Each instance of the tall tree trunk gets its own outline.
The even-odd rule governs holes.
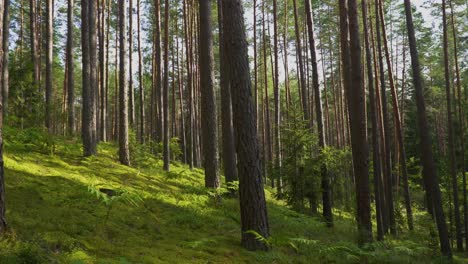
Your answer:
[[[53,78],[53,71],[52,67],[53,61],[53,6],[53,0],[47,0],[46,5],[47,3],[46,16],[47,14],[46,37],[47,50],[46,63],[46,90],[45,88],[46,95],[45,118],[45,125],[48,131],[48,133],[53,134],[52,119],[52,113],[53,109],[52,108]]]
[[[95,84],[91,81],[91,54],[92,50],[91,45],[91,29],[93,24],[91,21],[91,13],[90,15],[91,5],[89,0],[82,0],[81,4],[82,28],[81,27],[82,35],[82,90],[83,97],[82,118],[82,135],[84,156],[96,155],[97,151],[97,146],[95,138],[96,119],[95,110],[95,97],[96,95],[93,88]]]
[[[189,101],[188,134],[188,159],[190,168],[193,169],[195,156],[194,154],[193,125],[193,93],[191,63],[191,49],[189,25],[190,24],[189,17],[189,5],[187,1],[188,0],[184,0],[183,3],[184,28],[185,44],[186,57],[187,71],[187,86],[189,97]]]
[[[223,0],[223,11],[226,54],[227,61],[231,62],[229,69],[229,74],[233,92],[233,103],[234,123],[236,139],[236,146],[239,159],[238,163],[239,177],[239,184],[242,236],[242,245],[249,250],[266,250],[268,247],[251,232],[254,231],[263,237],[268,239],[269,233],[269,229],[267,211],[261,175],[261,167],[259,155],[259,150],[255,126],[254,111],[251,89],[251,84],[248,55],[248,46],[247,46],[242,4],[241,0]]]
[[[409,188],[407,167],[406,158],[406,150],[405,150],[403,134],[401,124],[402,124],[398,102],[398,96],[395,85],[392,65],[391,60],[391,56],[389,51],[383,10],[383,5],[382,1],[379,1],[379,14],[381,22],[382,31],[384,47],[387,65],[387,69],[389,73],[389,80],[392,96],[393,109],[395,124],[395,128],[398,144],[401,154],[401,167],[403,179],[403,191],[405,202],[405,206],[407,217],[407,222],[409,230],[413,230],[413,217],[412,212],[410,195]]]
[[[458,48],[457,31],[455,26],[454,11],[453,5],[452,1],[449,1],[450,5],[451,13],[451,19],[453,39],[453,47],[455,67],[456,78],[457,92],[458,98],[457,102],[458,106],[458,118],[461,133],[459,133],[460,141],[460,148],[461,166],[463,182],[463,197],[464,219],[464,231],[468,230],[468,207],[467,198],[466,175],[465,150],[465,127],[464,112],[462,102],[463,101],[462,97],[461,82],[459,65],[458,58]],[[468,249],[468,235],[465,235],[465,244]]]
[[[432,202],[435,214],[435,218],[438,230],[441,249],[442,254],[448,257],[452,255],[448,236],[448,232],[443,209],[441,195],[434,160],[432,148],[432,141],[429,132],[426,114],[426,110],[423,92],[423,82],[422,82],[420,66],[413,20],[411,3],[410,0],[404,0],[406,21],[412,66],[413,79],[417,108],[418,126],[419,126],[421,154],[422,154],[423,176],[427,187],[426,191],[428,200]]]
[[[344,87],[347,91],[349,113],[354,170],[356,191],[357,207],[357,220],[359,235],[359,243],[366,243],[372,241],[372,230],[370,200],[368,158],[369,154],[368,151],[366,113],[365,96],[365,90],[363,86],[363,80],[361,64],[361,49],[359,33],[359,27],[356,0],[348,0],[349,35],[350,65],[348,68],[344,63],[344,69],[350,69],[349,75],[351,82]],[[346,11],[346,1],[340,1],[340,13]],[[345,14],[341,16],[345,19]],[[343,36],[347,35],[342,32]]]
[[[168,125],[169,113],[168,111],[169,107],[169,97],[168,93],[169,87],[169,58],[168,60],[169,47],[169,0],[165,0],[165,17],[164,48],[164,77],[163,100],[163,127],[164,125],[163,132],[163,159],[164,161],[163,168],[165,171],[169,171],[170,161],[169,134],[169,123]]]
[[[143,60],[141,42],[141,1],[137,0],[137,21],[138,43],[138,63],[139,67],[138,71],[139,77],[139,88],[140,94],[139,99],[140,109],[140,135],[139,133],[140,139],[140,143],[144,143],[145,139],[145,116],[144,105],[145,99],[144,101],[145,94],[144,96],[143,75]]]
[[[371,124],[373,159],[373,170],[376,211],[377,233],[377,240],[382,241],[384,238],[384,233],[382,219],[382,214],[381,188],[382,170],[381,166],[380,153],[379,134],[377,117],[375,93],[374,88],[374,80],[372,64],[372,56],[369,38],[368,21],[367,12],[368,12],[366,0],[364,0],[360,3],[362,4],[363,22],[365,45],[366,61],[368,81],[369,99]]]
[[[74,103],[75,99],[74,78],[74,57],[73,50],[74,42],[73,44],[74,16],[74,0],[68,0],[67,21],[67,60],[66,58],[67,64],[67,87],[68,123],[68,135],[73,135],[75,131],[75,114]]]
[[[202,115],[201,119],[202,131],[202,146],[204,159],[205,177],[205,187],[212,188],[216,188],[220,187],[220,182],[218,160],[217,120],[216,101],[214,89],[214,71],[213,66],[214,62],[213,55],[213,41],[211,21],[211,0],[201,0],[199,3],[200,25],[200,32],[199,36],[200,44],[199,54],[200,82]]]
[[[305,0],[305,8],[307,20],[307,25],[312,68],[312,84],[314,92],[318,134],[319,138],[319,146],[322,152],[326,146],[325,130],[324,125],[320,90],[319,83],[318,69],[314,28],[313,19],[310,0]],[[322,163],[321,168],[321,184],[322,192],[323,214],[324,219],[329,227],[333,226],[332,202],[331,191],[331,184],[326,165]]]
[[[160,0],[154,0],[155,12],[155,37],[154,41],[155,49],[155,56],[153,73],[156,77],[155,78],[155,94],[157,102],[156,103],[156,123],[155,130],[156,128],[155,138],[157,142],[161,142],[163,138],[163,126],[164,126],[162,117],[163,115],[162,86],[162,78],[161,57],[161,36],[160,5]]]
[[[395,211],[394,207],[393,190],[393,180],[391,160],[390,133],[390,124],[388,116],[388,112],[387,99],[384,70],[383,56],[381,40],[381,33],[379,13],[379,4],[380,0],[376,0],[375,3],[376,25],[376,34],[380,75],[381,103],[381,107],[383,123],[384,148],[383,146],[384,171],[386,203],[387,213],[389,222],[389,226],[385,228],[387,232],[390,227],[390,233],[395,235],[396,233]]]
[[[282,187],[282,180],[281,169],[282,165],[281,148],[281,136],[280,132],[281,118],[280,99],[279,78],[279,60],[278,51],[279,47],[278,36],[279,35],[277,17],[278,13],[277,8],[277,0],[273,0],[273,11],[274,33],[274,68],[273,72],[274,76],[274,92],[275,114],[274,118],[275,122],[274,129],[275,145],[275,165],[277,172],[277,192],[279,197],[281,197],[283,192]]]
[[[223,10],[222,0],[217,0],[218,6],[219,41],[220,77],[221,101],[221,111],[222,133],[222,142],[223,150],[222,154],[224,171],[226,182],[229,183],[238,180],[236,162],[236,157],[233,122],[231,86],[230,87],[228,72],[229,71],[228,64],[226,59],[223,23],[222,8]],[[255,67],[255,75],[257,78],[257,70]],[[259,122],[256,116],[256,124]],[[257,92],[256,88],[256,96],[258,96]],[[257,104],[255,104],[256,110],[257,108]],[[228,188],[233,187],[228,185]]]
[[[299,76],[301,96],[302,100],[301,99],[302,104],[303,114],[304,119],[308,122],[309,126],[311,127],[312,122],[310,118],[308,103],[307,98],[307,90],[305,72],[303,58],[303,54],[301,45],[300,32],[298,18],[298,11],[297,0],[293,0],[294,14],[294,19],[296,43],[296,51],[299,63]]]
[[[128,101],[127,68],[126,66],[127,62],[127,57],[126,48],[127,44],[126,37],[126,0],[119,0],[119,61],[120,62],[119,67],[119,159],[122,164],[129,166],[130,164],[129,141],[129,124]]]
[[[448,30],[447,25],[446,4],[446,0],[442,0],[443,31],[443,45],[444,61],[445,81],[446,91],[447,113],[448,139],[448,143],[450,174],[452,178],[452,185],[453,199],[455,219],[456,237],[457,247],[458,251],[463,251],[463,243],[461,226],[460,213],[458,191],[457,166],[456,162],[455,147],[455,140],[453,124],[452,105],[451,81],[449,61],[448,42]]]
[[[264,100],[265,114],[264,124],[266,137],[266,156],[264,160],[265,164],[265,168],[269,168],[269,164],[272,160],[273,150],[272,151],[271,132],[271,124],[269,102],[268,81],[267,48],[266,27],[265,4],[265,0],[262,4],[262,33],[263,37],[262,41],[263,47],[263,56],[264,80],[263,78],[264,84],[264,90],[265,96]],[[271,184],[274,189],[275,185],[274,181],[272,178]],[[266,170],[266,174],[269,172]]]
[[[8,110],[9,86],[9,39],[10,17],[10,0],[4,0],[4,4],[3,27],[3,40],[2,44],[3,52],[3,57],[2,82],[2,90],[3,110],[3,114],[6,118]]]
[[[98,4],[99,16],[99,77],[100,102],[99,121],[99,139],[103,141],[107,141],[107,107],[106,103],[107,99],[107,92],[106,87],[107,77],[105,73],[106,62],[105,59],[106,50],[105,43],[105,27],[106,23],[105,16],[105,0],[101,0]]]
[[[257,131],[258,134],[259,128],[259,123],[258,119],[259,111],[259,102],[258,79],[258,71],[257,67],[258,63],[257,58],[257,7],[257,0],[253,0],[253,34],[254,64],[254,97],[255,115],[255,119]],[[220,25],[220,29],[222,28],[222,24],[221,21],[218,21]],[[223,4],[221,4],[221,0],[218,0],[218,5]],[[217,15],[222,18],[221,14]],[[220,51],[224,48],[220,47]],[[228,69],[227,70],[226,68],[225,73],[227,73]],[[220,38],[222,34],[220,31]],[[221,44],[221,39],[220,42]]]
[[[129,30],[128,34],[129,40],[128,39],[129,46],[128,51],[129,49],[129,72],[128,76],[129,76],[128,86],[129,100],[129,123],[131,128],[134,128],[135,120],[135,94],[133,86],[133,0],[129,0],[128,17],[129,15],[129,26],[128,30]]]
[[[0,100],[2,104],[0,107],[0,235],[4,234],[7,228],[6,215],[5,190],[5,182],[3,152],[3,100]],[[0,4],[0,43],[4,43],[5,39],[4,38],[10,34],[5,34],[3,25],[4,21],[4,9],[3,11],[4,6]],[[4,50],[3,47],[0,51],[0,67],[0,72],[3,72],[3,54]],[[3,84],[3,76],[0,75],[0,84]],[[0,93],[1,97],[3,93]]]
[[[38,89],[39,89],[40,61],[38,53],[38,43],[37,36],[36,19],[37,21],[36,4],[37,0],[30,0],[30,32],[31,50],[31,54],[33,66],[33,85]]]

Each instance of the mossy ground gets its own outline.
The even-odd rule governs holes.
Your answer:
[[[170,174],[162,171],[162,162],[151,155],[141,155],[136,167],[121,166],[117,161],[117,149],[115,145],[106,143],[100,144],[98,157],[82,158],[80,143],[73,139],[46,138],[37,131],[22,131],[7,129],[5,139],[5,165],[7,201],[8,232],[0,241],[0,263],[431,263],[446,262],[437,256],[437,248],[423,224],[419,223],[416,232],[403,234],[399,238],[369,245],[361,249],[356,246],[355,223],[350,213],[335,210],[335,227],[329,230],[319,219],[289,210],[283,203],[272,198],[272,193],[267,189],[272,251],[267,252],[249,252],[240,247],[239,203],[235,198],[223,197],[220,202],[213,193],[203,187],[203,171],[197,169],[192,171],[178,163],[172,164]],[[123,198],[106,203],[95,195],[95,190],[103,187],[124,192]],[[43,145],[42,140],[53,143],[53,147]],[[463,262],[463,255],[455,258],[456,262]],[[424,221],[424,217],[417,215],[416,221]]]

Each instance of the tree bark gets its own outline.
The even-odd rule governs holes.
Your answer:
[[[347,93],[349,109],[349,113],[354,170],[356,191],[357,207],[357,220],[359,235],[359,240],[360,244],[372,242],[372,231],[369,184],[369,179],[368,158],[369,154],[367,138],[366,108],[365,101],[365,90],[363,86],[362,70],[361,65],[361,50],[357,9],[357,0],[348,0],[348,7],[349,31],[350,40],[349,44],[350,56],[350,79],[351,83],[344,87],[348,89]],[[346,11],[346,5],[345,1],[340,1],[340,12]]]
[[[84,156],[96,155],[97,151],[97,143],[95,139],[96,119],[95,111],[96,107],[95,102],[95,91],[93,88],[96,84],[92,82],[91,55],[92,50],[91,43],[92,36],[91,32],[93,23],[91,17],[91,3],[87,0],[82,0],[81,4],[82,26],[81,30],[82,32],[82,91],[83,96],[82,119],[82,135]]]
[[[218,0],[218,10],[219,38],[220,79],[221,99],[221,112],[222,132],[223,160],[225,180],[228,183],[238,180],[236,162],[236,153],[235,146],[233,122],[231,86],[230,85],[228,72],[229,70],[229,65],[226,59],[226,54],[223,23],[223,17],[222,12],[223,8],[222,4],[222,0]],[[255,69],[255,80],[257,77],[257,69]],[[256,87],[255,92],[256,96],[259,94]],[[259,122],[256,116],[256,124]],[[255,104],[256,110],[257,108],[257,104]]]
[[[255,125],[254,110],[252,96],[248,54],[242,4],[241,0],[223,0],[223,8],[224,26],[226,49],[226,59],[230,62],[229,73],[231,84],[233,99],[234,124],[236,139],[236,147],[239,159],[238,163],[240,203],[242,234],[242,245],[249,250],[268,250],[267,245],[256,238],[252,231],[267,239],[269,235],[269,229],[267,211],[261,175],[261,167],[259,155],[259,150]]]
[[[202,147],[204,159],[205,179],[205,187],[212,188],[220,188],[220,182],[218,161],[217,118],[216,100],[214,90],[214,71],[213,66],[214,62],[213,55],[213,41],[211,21],[211,0],[200,0],[199,4],[200,26],[200,33],[199,37],[200,43],[199,55],[200,81],[202,115],[201,119],[202,131]]]

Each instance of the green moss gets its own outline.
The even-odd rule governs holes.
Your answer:
[[[354,218],[349,212],[335,210],[336,226],[330,230],[317,218],[297,213],[285,207],[283,202],[275,200],[270,189],[266,191],[272,236],[269,240],[274,248],[269,252],[249,252],[240,247],[240,227],[239,204],[236,199],[223,197],[220,204],[211,193],[203,187],[203,170],[192,170],[178,163],[173,164],[169,173],[163,171],[161,161],[150,155],[139,156],[137,167],[128,167],[120,165],[117,160],[117,147],[113,144],[101,143],[98,157],[82,158],[80,143],[72,139],[53,138],[53,147],[39,144],[35,141],[44,138],[38,131],[19,131],[7,129],[5,151],[8,233],[0,239],[0,263],[320,263],[424,263],[440,261],[432,248],[424,214],[416,211],[417,230],[412,233],[406,233],[397,239],[390,239],[383,243],[376,243],[364,249],[357,248]],[[119,191],[120,197],[110,201],[96,195],[92,190],[99,187]],[[459,262],[463,261],[462,256],[456,256]]]

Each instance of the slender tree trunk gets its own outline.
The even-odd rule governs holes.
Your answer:
[[[376,26],[376,33],[380,74],[381,103],[382,117],[383,117],[384,145],[383,157],[385,162],[384,163],[384,171],[386,202],[387,213],[389,222],[390,233],[394,235],[396,234],[396,229],[395,214],[393,194],[393,180],[391,160],[390,133],[390,124],[388,116],[388,112],[387,99],[384,70],[383,57],[382,47],[381,40],[381,33],[379,13],[379,4],[380,0],[375,0]]]
[[[164,48],[164,77],[163,100],[163,126],[164,124],[163,133],[163,155],[164,163],[163,168],[165,171],[169,171],[170,161],[169,136],[169,127],[168,123],[169,115],[168,108],[169,110],[169,95],[168,97],[169,89],[169,58],[168,60],[169,47],[169,0],[165,0],[165,17]]]
[[[432,144],[427,121],[425,104],[423,92],[423,83],[422,81],[414,27],[413,22],[412,9],[410,0],[404,0],[406,21],[412,66],[413,80],[415,91],[415,96],[417,107],[418,123],[420,136],[420,140],[423,168],[423,176],[428,188],[426,189],[427,197],[432,203],[434,210],[438,230],[441,249],[442,254],[448,257],[452,255],[448,236],[448,232],[443,209],[441,195],[433,157]]]
[[[222,0],[218,0],[218,13],[219,35],[219,40],[220,78],[221,100],[221,112],[222,130],[223,162],[226,181],[228,183],[238,180],[236,163],[236,157],[233,122],[231,86],[230,86],[228,73],[229,69],[226,59],[226,53],[224,35],[222,9],[223,9]],[[257,70],[255,67],[255,76],[257,76]],[[255,90],[258,97],[258,92],[259,91]],[[257,117],[256,120],[256,125],[258,122]],[[255,104],[256,109],[259,107]]]
[[[0,100],[2,104],[0,107],[0,235],[4,234],[7,228],[6,215],[5,190],[5,181],[3,153],[3,104],[3,100]],[[10,34],[5,34],[3,26],[0,26],[0,43],[4,43],[5,39],[4,38]],[[0,4],[0,25],[3,25],[4,21],[4,9],[3,11],[4,6]],[[4,50],[3,47],[0,51],[0,67],[0,72],[3,72],[3,54]],[[3,84],[3,76],[0,76],[0,84],[4,85]],[[0,96],[3,96],[3,93],[1,93]]]
[[[406,152],[405,150],[403,134],[401,126],[402,123],[398,103],[398,97],[395,85],[392,65],[391,60],[391,56],[389,51],[384,17],[383,8],[383,3],[379,0],[379,14],[381,22],[382,31],[384,47],[387,65],[387,69],[389,73],[389,80],[392,96],[393,110],[395,122],[396,127],[395,128],[398,144],[401,154],[401,167],[403,179],[403,188],[407,218],[407,222],[409,230],[413,230],[413,219],[410,196],[408,178],[406,158]]]
[[[226,54],[227,61],[231,62],[229,69],[229,74],[233,92],[233,103],[234,123],[236,139],[236,146],[239,159],[238,163],[239,177],[239,186],[241,215],[242,237],[242,245],[249,250],[266,250],[267,246],[261,241],[256,238],[256,236],[250,232],[254,231],[263,237],[268,239],[269,233],[269,228],[266,204],[261,174],[261,167],[259,155],[259,150],[255,126],[254,109],[251,90],[251,83],[248,56],[248,51],[243,14],[242,2],[239,0],[223,0],[223,11]]]
[[[164,125],[162,116],[163,116],[162,83],[161,50],[161,37],[160,6],[160,0],[154,0],[155,12],[155,38],[154,43],[155,47],[155,63],[153,73],[156,77],[155,78],[155,94],[157,102],[156,103],[156,117],[157,115],[155,130],[156,128],[155,138],[157,142],[161,142],[163,139],[163,129]]]
[[[382,170],[381,166],[380,153],[379,134],[377,117],[376,112],[376,103],[374,87],[374,79],[372,65],[372,56],[369,38],[367,10],[367,4],[365,0],[361,2],[362,4],[363,22],[366,54],[366,61],[368,82],[370,113],[372,127],[371,127],[373,150],[373,172],[376,209],[377,231],[377,240],[382,241],[384,238],[384,232],[382,224],[382,213],[380,189],[381,183],[381,176]]]
[[[37,89],[41,89],[39,88],[40,82],[39,84],[40,66],[40,61],[38,53],[37,29],[36,26],[37,15],[36,10],[36,1],[38,0],[30,0],[30,32],[31,50],[31,54],[33,66],[33,84]]]
[[[3,55],[2,84],[2,90],[3,110],[3,114],[6,118],[8,110],[9,88],[9,43],[10,13],[10,0],[4,0],[4,4],[3,27],[3,43],[2,41]]]
[[[253,0],[253,38],[254,60],[254,97],[255,115],[255,119],[257,131],[258,134],[259,120],[258,122],[259,108],[259,102],[258,79],[258,71],[257,67],[258,63],[257,58],[257,0]],[[218,21],[220,25],[219,27],[222,28],[222,22]],[[218,0],[218,5],[222,5],[220,0]],[[228,69],[225,69],[225,74],[227,73]],[[221,14],[217,15],[222,18]],[[223,50],[222,46],[219,51]],[[220,33],[220,38],[222,34],[223,33]],[[221,44],[221,39],[220,42]]]
[[[265,125],[266,143],[267,153],[264,161],[266,166],[264,168],[268,168],[269,164],[272,160],[272,152],[273,154],[271,139],[271,124],[269,104],[268,80],[267,51],[266,25],[265,6],[265,2],[263,2],[262,7],[262,32],[263,37],[262,41],[263,47],[264,85],[264,90],[265,96],[264,100],[265,114],[265,120],[264,127]],[[274,181],[272,178],[271,184],[274,189],[275,185]],[[268,170],[264,173],[268,174]]]
[[[370,200],[368,160],[369,152],[368,154],[367,130],[365,96],[365,90],[363,87],[363,83],[361,63],[361,50],[357,8],[357,0],[349,0],[347,8],[346,1],[340,1],[340,17],[346,19],[345,11],[348,7],[349,30],[349,35],[350,39],[349,44],[350,57],[347,61],[351,62],[349,66],[343,63],[344,69],[349,69],[349,77],[350,83],[346,85],[348,101],[352,148],[355,180],[357,205],[357,221],[359,233],[359,243],[366,243],[372,241],[372,230]],[[347,35],[344,31],[342,37]]]
[[[75,99],[74,80],[74,62],[73,45],[74,47],[73,39],[73,35],[74,23],[73,25],[74,17],[74,0],[68,0],[67,21],[68,19],[67,25],[68,29],[67,36],[67,87],[68,123],[68,135],[73,135],[75,131],[75,114],[74,103]]]
[[[127,68],[126,66],[127,62],[127,57],[126,48],[127,44],[126,37],[126,0],[119,0],[119,61],[120,62],[119,67],[119,159],[122,164],[129,166],[130,164],[129,141],[129,124],[128,101]]]
[[[45,118],[45,125],[48,131],[48,133],[53,134],[52,118],[52,114],[53,108],[52,110],[53,92],[53,71],[52,67],[53,61],[53,6],[53,0],[47,0],[46,5],[47,3],[47,8],[46,12],[47,14],[46,37],[47,46],[46,67],[46,95]]]
[[[280,198],[283,192],[282,187],[282,180],[281,169],[282,165],[281,148],[281,135],[280,131],[281,119],[280,98],[279,79],[279,58],[278,53],[279,46],[278,37],[279,33],[278,31],[277,4],[277,0],[273,0],[273,11],[274,33],[274,71],[274,92],[275,114],[274,118],[275,122],[274,130],[275,144],[275,165],[277,172],[277,191]]]
[[[463,99],[462,99],[460,71],[458,59],[458,48],[457,31],[455,25],[454,13],[454,9],[451,1],[449,1],[450,5],[451,13],[451,19],[453,39],[453,48],[455,64],[456,81],[458,98],[457,102],[458,106],[458,114],[460,130],[459,136],[460,138],[460,148],[461,166],[463,182],[463,197],[464,219],[464,229],[466,234],[468,227],[468,207],[467,198],[466,175],[465,150],[465,127],[463,105],[462,103]],[[468,235],[465,234],[465,244],[468,249]]]
[[[103,142],[107,141],[107,104],[106,106],[107,94],[106,87],[107,77],[105,73],[106,62],[105,52],[106,54],[105,39],[105,27],[106,23],[105,16],[105,0],[101,0],[98,7],[99,13],[99,47],[99,74],[100,102],[99,121],[100,119],[99,133],[99,137]]]
[[[183,0],[184,9],[183,7],[184,24],[185,46],[186,55],[187,73],[187,87],[189,96],[189,102],[188,133],[188,159],[190,168],[193,169],[194,165],[195,154],[194,141],[194,134],[193,127],[194,129],[193,110],[193,89],[192,82],[193,76],[192,78],[191,57],[191,47],[190,38],[189,23],[190,25],[189,16],[189,5],[187,0]]]
[[[322,152],[326,146],[326,142],[322,108],[321,97],[319,83],[318,68],[316,51],[315,34],[310,0],[305,0],[305,8],[307,20],[307,25],[312,67],[312,84],[314,92],[318,134],[319,138],[319,146]],[[323,214],[324,219],[329,227],[333,227],[332,201],[331,192],[331,184],[326,165],[322,163],[321,168],[321,182],[322,192]]]
[[[458,251],[463,251],[463,242],[461,226],[458,191],[457,166],[456,162],[455,147],[455,140],[453,124],[452,105],[452,96],[450,84],[450,78],[451,80],[449,63],[448,40],[447,15],[446,14],[446,0],[442,0],[443,31],[443,46],[444,58],[445,80],[446,91],[447,113],[448,139],[448,144],[449,158],[450,174],[452,178],[452,186],[454,209],[455,219],[456,237],[457,247]]]
[[[129,0],[129,6],[128,10],[129,22],[128,34],[129,40],[128,39],[129,46],[128,51],[129,49],[129,75],[128,73],[129,79],[128,83],[129,101],[129,123],[131,128],[134,128],[135,122],[135,94],[133,86],[133,0]]]
[[[304,68],[303,55],[301,45],[300,32],[298,18],[298,11],[297,0],[293,0],[294,14],[295,35],[296,39],[296,51],[299,63],[299,67],[300,85],[302,107],[304,115],[304,119],[308,122],[310,128],[312,123],[310,117],[308,104],[307,97],[307,90],[305,72]]]
[[[200,26],[200,33],[199,37],[200,41],[199,58],[201,99],[202,115],[201,120],[202,124],[202,143],[204,160],[205,176],[205,187],[212,188],[216,188],[220,187],[220,181],[218,163],[217,119],[216,106],[216,101],[214,89],[214,76],[213,41],[211,21],[211,0],[202,0],[199,2]]]
[[[144,105],[145,99],[144,101],[145,94],[144,96],[143,75],[143,60],[141,42],[141,1],[137,0],[137,17],[138,45],[138,62],[139,68],[138,72],[139,76],[139,87],[140,95],[139,99],[140,109],[140,135],[139,133],[140,139],[140,143],[144,143],[145,139],[145,116]]]

